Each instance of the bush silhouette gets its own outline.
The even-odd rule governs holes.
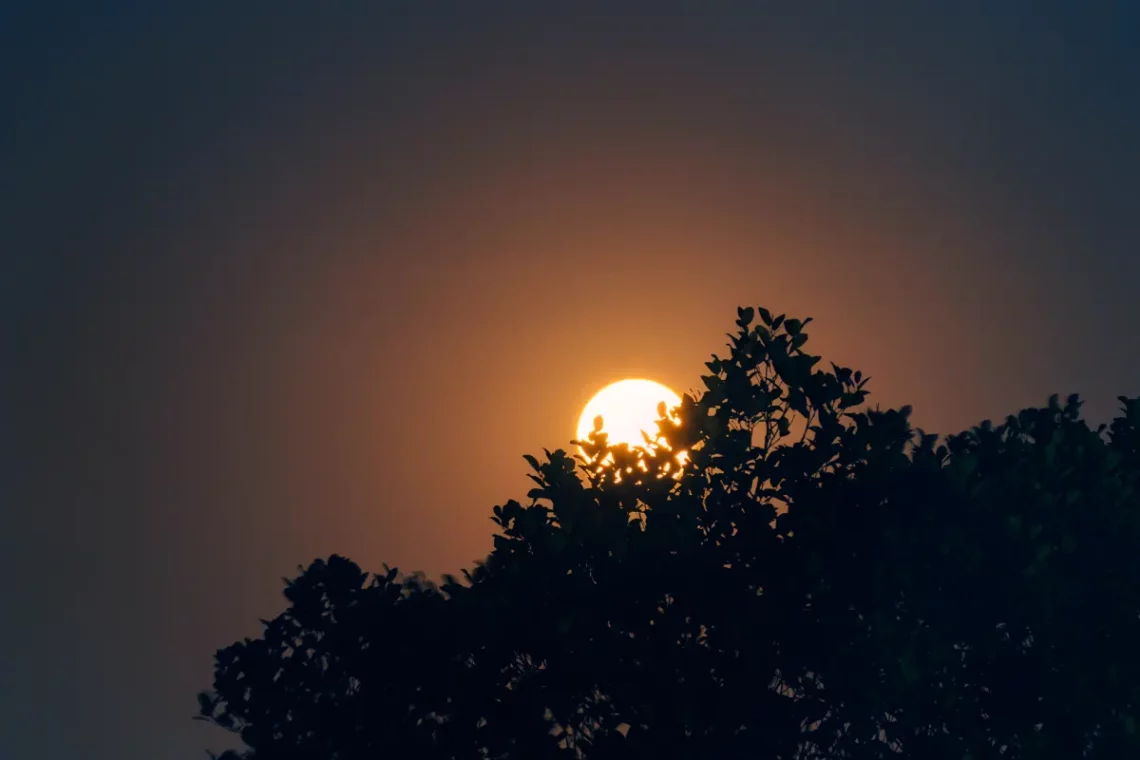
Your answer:
[[[909,425],[909,409],[868,409],[865,377],[805,352],[807,322],[741,308],[727,357],[710,360],[703,393],[684,396],[676,422],[659,422],[670,448],[690,452],[679,475],[669,451],[608,447],[603,433],[581,443],[595,462],[612,453],[610,465],[590,468],[562,450],[527,458],[535,484],[527,500],[494,507],[495,547],[484,563],[439,585],[389,569],[371,576],[341,556],[314,562],[286,585],[287,610],[265,625],[264,634],[217,652],[214,689],[200,696],[201,717],[238,733],[248,750],[225,754],[263,760],[389,758],[908,758],[1139,758],[1140,659],[1132,649],[1140,637],[1140,400],[1122,398],[1123,411],[1111,425],[1092,430],[1081,418],[1076,396],[941,439]]]

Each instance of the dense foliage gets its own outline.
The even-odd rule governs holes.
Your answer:
[[[1140,635],[1140,401],[1122,397],[1123,411],[1111,425],[1092,430],[1081,418],[1076,397],[942,439],[911,427],[908,409],[868,409],[865,377],[804,352],[807,322],[740,308],[728,356],[709,361],[704,391],[659,423],[670,448],[610,448],[601,434],[584,443],[596,462],[608,450],[614,463],[598,468],[558,450],[528,460],[536,484],[525,505],[512,500],[494,509],[495,548],[482,565],[438,585],[391,570],[371,576],[340,556],[313,563],[286,586],[287,611],[265,625],[263,636],[218,651],[214,691],[200,696],[202,716],[238,733],[255,760],[391,758],[913,758],[1139,758],[1140,659],[1131,648]],[[683,450],[690,460],[679,469],[673,452]]]

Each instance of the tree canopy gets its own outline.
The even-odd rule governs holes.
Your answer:
[[[1140,658],[1132,650],[1140,636],[1140,398],[1125,398],[1112,425],[1090,427],[1075,396],[942,438],[911,426],[910,410],[869,407],[866,377],[806,352],[808,322],[742,307],[726,355],[708,361],[703,391],[684,396],[676,415],[658,422],[667,446],[609,447],[603,432],[581,443],[592,462],[614,456],[604,467],[561,450],[526,457],[535,484],[525,499],[494,507],[494,549],[483,563],[439,583],[388,568],[371,575],[339,555],[314,562],[285,584],[288,607],[261,633],[217,652],[213,690],[199,696],[201,717],[240,734],[249,760],[640,758],[892,758],[944,759],[1140,757]]]

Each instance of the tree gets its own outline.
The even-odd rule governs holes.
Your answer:
[[[494,508],[494,549],[483,563],[438,585],[388,569],[371,576],[341,556],[315,562],[286,584],[287,607],[261,634],[217,652],[214,689],[200,696],[201,717],[241,734],[249,759],[530,758],[1052,758],[1139,756],[1140,659],[1131,651],[1140,631],[1140,399],[1121,398],[1124,410],[1110,425],[1092,429],[1082,420],[1076,396],[944,438],[911,427],[908,409],[867,408],[867,378],[805,352],[808,322],[741,308],[727,356],[709,361],[704,391],[685,396],[674,420],[661,414],[662,447],[610,447],[601,432],[582,443],[587,459],[558,450],[527,458],[535,484],[525,504],[513,500]]]

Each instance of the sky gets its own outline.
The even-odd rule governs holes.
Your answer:
[[[1109,419],[1121,394],[1140,395],[1140,149],[1140,14],[1131,2],[511,3],[74,2],[5,4],[0,12],[0,552],[6,625],[0,631],[0,757],[184,760],[227,746],[219,733],[190,719],[212,675],[212,654],[284,609],[280,577],[335,551],[376,570],[384,563],[435,575],[468,567],[491,548],[491,507],[527,491],[523,454],[569,445],[581,407],[599,387],[623,377],[650,377],[682,392],[698,387],[704,361],[723,347],[739,304],[814,318],[809,349],[871,375],[872,401],[913,405],[915,424],[945,434],[1046,401],[1050,393],[1081,392],[1094,422]]]

